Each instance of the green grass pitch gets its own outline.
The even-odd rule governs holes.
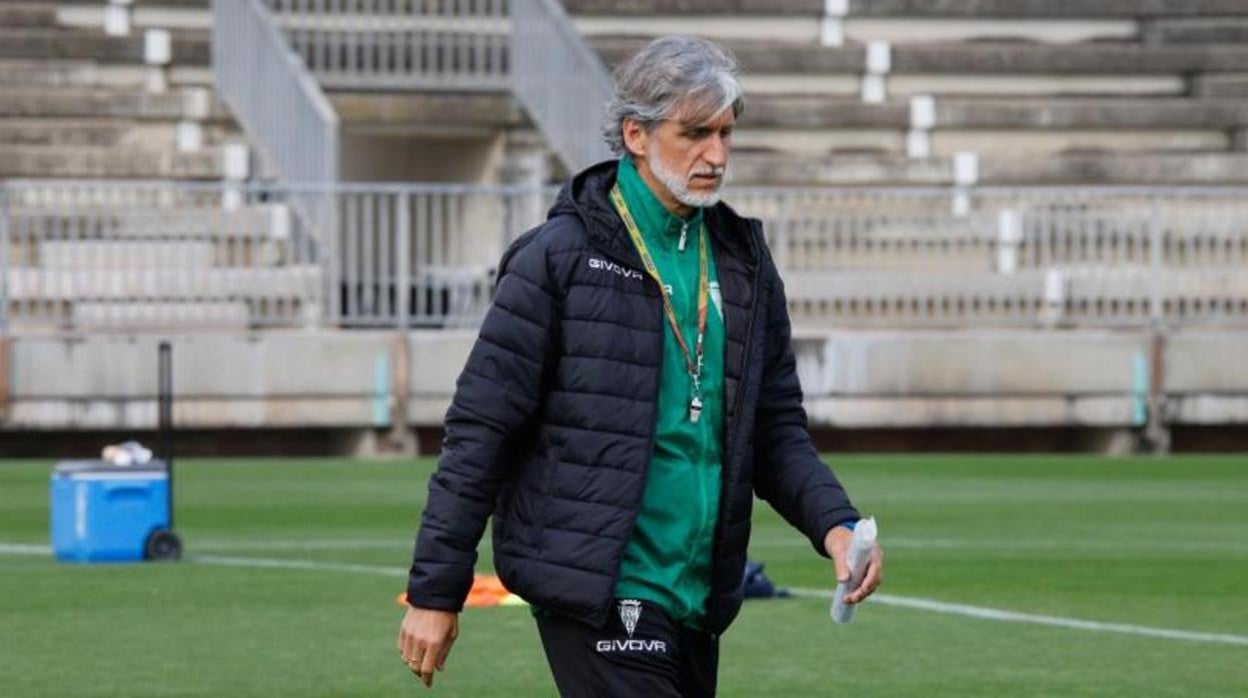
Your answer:
[[[10,544],[47,544],[49,462],[0,461],[0,577],[0,694],[7,696],[551,696],[554,692],[531,619],[523,608],[469,610],[462,615],[460,639],[431,694],[413,680],[393,649],[400,611],[396,606],[432,461],[185,459],[177,472],[178,527],[190,560],[177,564],[68,566]],[[884,593],[1050,616],[1248,637],[1248,459],[1241,457],[1150,458],[906,456],[830,457],[860,508],[878,517],[888,562]],[[864,605],[852,625],[832,625],[824,599],[751,600],[723,640],[719,694],[733,696],[1248,696],[1248,646],[1004,622],[877,603]],[[765,505],[759,504],[751,554],[782,587],[830,588],[831,567]],[[288,567],[235,566],[257,559]],[[490,566],[487,544],[479,568]]]

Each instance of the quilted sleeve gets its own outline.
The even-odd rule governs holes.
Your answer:
[[[428,497],[417,536],[409,575],[407,601],[414,606],[459,612],[470,589],[477,555],[476,549],[502,483],[508,478],[514,465],[504,447],[535,413],[540,403],[544,373],[550,358],[558,313],[546,253],[533,232],[517,240],[500,261],[496,293],[461,375],[446,416],[441,457],[428,485]]]
[[[757,494],[766,501],[792,525],[808,537],[818,553],[826,556],[822,539],[834,525],[860,517],[833,471],[819,459],[807,429],[807,419],[791,341],[791,328],[783,284],[769,258],[764,271],[773,283],[768,305],[763,372],[756,415],[754,487]]]

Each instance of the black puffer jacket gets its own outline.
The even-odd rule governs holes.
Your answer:
[[[470,588],[478,543],[492,511],[495,568],[506,586],[532,603],[602,626],[607,620],[620,561],[636,517],[653,446],[665,322],[658,287],[646,274],[624,227],[607,198],[618,165],[613,161],[596,165],[576,176],[562,191],[545,224],[520,237],[501,259],[496,296],[462,373],[446,417],[443,453],[432,479],[409,577],[408,600],[414,606],[459,611]],[[721,504],[714,545],[712,590],[707,622],[710,632],[721,633],[739,611],[753,496],[755,492],[807,536],[822,555],[822,537],[835,523],[858,516],[832,472],[818,459],[808,435],[793,353],[783,287],[756,220],[743,219],[722,203],[707,211],[725,312],[725,420]]]

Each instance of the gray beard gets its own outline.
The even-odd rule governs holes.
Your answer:
[[[720,182],[720,186],[713,191],[706,193],[694,193],[689,190],[687,180],[677,173],[666,168],[657,157],[657,149],[651,149],[647,154],[647,162],[651,171],[655,176],[668,190],[676,200],[685,205],[697,208],[712,207],[720,201],[722,185],[728,180],[727,166]]]

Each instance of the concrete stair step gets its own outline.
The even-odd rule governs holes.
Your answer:
[[[241,301],[191,302],[103,302],[81,301],[72,304],[70,318],[74,327],[85,329],[150,328],[183,328],[244,329],[252,325],[252,314],[248,303]]]
[[[1038,185],[1223,185],[1248,183],[1248,153],[1103,153],[1099,154],[1071,154],[1043,157],[981,157],[978,164],[978,182],[985,185],[1019,186]],[[736,151],[732,157],[734,182],[741,185],[816,186],[832,185],[843,186],[951,186],[954,182],[954,162],[949,158],[910,159],[893,155],[845,154],[826,156],[803,156],[766,152]]]
[[[142,147],[152,149],[177,149],[177,129],[175,124],[105,119],[19,119],[0,119],[0,145],[41,146],[87,146]],[[238,132],[219,125],[202,126],[202,138],[204,146],[218,146],[228,142],[241,142],[246,139]]]
[[[306,266],[256,269],[248,268],[215,268],[199,270],[139,269],[68,270],[15,267],[9,273],[9,298],[18,303],[44,302],[173,300],[204,301],[251,299],[300,299],[317,297],[322,274],[318,266]]]
[[[784,153],[735,149],[731,157],[732,182],[739,185],[796,186],[862,186],[895,184],[922,186],[942,186],[953,181],[953,163],[945,159],[929,158],[920,160],[885,154],[838,154],[834,156],[801,156]]]
[[[191,271],[213,267],[280,267],[291,246],[282,241],[231,236],[189,238],[177,235],[138,237],[99,237],[74,233],[67,229],[59,236],[30,236],[12,240],[12,257],[26,264],[51,269],[134,269],[157,268],[183,269]]]
[[[1149,22],[1145,25],[1142,35],[1144,42],[1151,45],[1168,44],[1205,44],[1242,45],[1248,41],[1248,16],[1232,17],[1171,19],[1162,19]]]
[[[15,87],[68,87],[146,90],[148,71],[148,66],[113,64],[101,64],[85,60],[56,60],[6,59],[0,61],[0,88]],[[173,87],[190,86],[213,87],[214,80],[210,67],[196,67],[172,66],[168,71],[168,81]]]
[[[1044,130],[948,129],[930,132],[930,154],[940,157],[951,157],[958,152],[973,151],[981,153],[1044,155],[1080,152],[1190,152],[1197,151],[1224,152],[1232,147],[1232,139],[1224,129],[1120,129],[1108,130],[1048,129]],[[733,141],[736,148],[758,151],[773,151],[797,154],[875,153],[900,155],[907,152],[906,133],[902,130],[865,128],[799,130],[742,128],[734,132]]]
[[[1248,101],[1228,99],[1142,98],[1090,98],[1002,99],[936,100],[936,129],[947,127],[976,128],[1019,128],[1042,129],[1073,128],[1100,128],[1104,129],[1137,128],[1145,129],[1234,127],[1248,122]]]
[[[892,98],[905,98],[921,95],[960,97],[1118,96],[1185,96],[1189,90],[1187,79],[1178,75],[1002,75],[965,73],[961,74],[898,74],[889,76],[886,81],[886,94]],[[860,98],[862,90],[861,76],[846,74],[817,75],[811,74],[747,74],[741,76],[741,83],[750,96],[773,94],[804,94]]]
[[[329,97],[342,122],[354,126],[377,126],[393,133],[408,131],[478,132],[522,125],[525,121],[522,111],[510,95],[501,93],[390,93],[332,92]]]
[[[905,130],[910,126],[910,107],[908,102],[896,101],[880,104],[869,104],[854,98],[825,97],[814,95],[777,95],[761,95],[748,100],[746,110],[740,121],[739,129],[823,129],[827,128],[854,129],[864,128]]]
[[[97,60],[103,63],[115,63],[144,64],[144,35],[140,30],[123,37],[108,36],[101,30],[81,28],[40,29],[0,28],[0,58],[73,59]],[[210,33],[199,30],[171,31],[171,55],[173,64],[207,66],[210,62]]]
[[[825,10],[824,0],[561,0],[569,15],[623,16],[686,15],[797,16],[821,17]]]
[[[1187,80],[1181,75],[1160,74],[1154,75],[1077,75],[1071,74],[1049,75],[1014,74],[902,74],[890,75],[886,82],[886,92],[891,97],[898,98],[925,95],[956,97],[1036,97],[1107,96],[1122,97],[1185,96],[1188,92]],[[855,80],[851,94],[859,96],[861,84]],[[764,85],[770,82],[764,76],[756,82]],[[752,86],[747,80],[745,89],[750,90]]]
[[[44,120],[12,119],[0,120],[0,145],[37,146],[114,146],[121,142],[131,124],[107,120],[51,120],[59,123],[50,123]]]
[[[654,37],[669,33],[694,34],[717,41],[748,40],[763,36],[774,42],[816,44],[820,42],[822,18],[817,14],[761,15],[736,13],[711,15],[687,13],[676,15],[639,15],[607,12],[606,14],[579,14],[571,18],[578,33],[589,39],[600,37]]]
[[[843,17],[840,22],[840,42],[861,43],[878,40],[900,45],[938,41],[958,41],[1008,40],[1058,44],[1112,40],[1135,40],[1139,34],[1139,22],[1134,18],[1029,18],[1025,21],[995,17],[953,18],[905,15],[892,17]],[[702,12],[624,5],[625,12],[614,12],[605,4],[597,4],[572,18],[577,29],[584,36],[617,35],[652,36],[662,33],[688,33],[718,40],[755,39],[763,35],[772,41],[815,44],[827,43],[822,7],[802,6],[795,12],[757,8],[752,12],[714,13],[705,7]],[[644,14],[643,11],[681,12],[677,14]]]
[[[0,5],[0,27],[38,27],[47,28],[56,26],[56,7],[50,4],[42,3],[28,3],[14,2]]]
[[[785,276],[790,309],[795,321],[826,320],[843,326],[874,327],[900,325],[963,326],[970,320],[979,325],[1058,324],[1101,320],[1109,324],[1145,322],[1149,316],[1153,280],[1147,268],[1119,268],[1110,270],[1102,267],[1066,269],[1064,295],[1059,299],[1045,299],[1045,270],[1022,271],[1011,274],[956,271],[926,273],[847,271],[831,274],[821,271],[786,271]],[[1201,271],[1168,271],[1159,278],[1165,315],[1179,320],[1219,315],[1242,316],[1248,312],[1248,280],[1241,271],[1219,272]]]
[[[190,272],[211,268],[215,262],[216,251],[211,243],[190,241],[168,242],[133,242],[74,240],[45,240],[38,244],[39,265],[45,269],[118,270],[158,269],[162,268],[184,270]]]
[[[133,31],[141,31],[147,28],[158,28],[174,30],[210,30],[212,25],[212,13],[207,3],[200,5],[178,5],[173,2],[134,3],[130,15],[130,23]],[[99,28],[104,26],[106,6],[104,2],[94,3],[60,3],[55,14],[58,25],[88,28]]]
[[[187,153],[93,146],[61,147],[15,146],[0,146],[0,177],[49,177],[79,179],[95,178],[174,179],[221,179],[224,175],[221,149],[209,147],[195,153]]]
[[[28,266],[40,266],[51,269],[69,269],[84,270],[122,268],[144,269],[156,266],[155,261],[169,261],[167,267],[193,270],[211,267],[242,267],[273,268],[280,267],[285,259],[291,257],[289,244],[260,238],[166,235],[143,238],[137,236],[100,238],[75,235],[66,235],[59,239],[32,236],[10,240],[9,258],[12,263]],[[184,264],[182,257],[164,258],[165,250],[169,250],[168,255],[175,255],[179,245],[189,246],[180,251],[191,255]],[[190,246],[203,245],[203,257],[196,257],[199,249]]]
[[[1241,99],[1248,98],[1248,72],[1243,73],[1211,74],[1198,75],[1193,80],[1193,94],[1200,97]]]
[[[1212,129],[1237,127],[1248,122],[1248,101],[1234,99],[1139,98],[1095,97],[1057,98],[950,98],[935,99],[935,129],[1025,129],[1048,130],[1073,129]],[[893,101],[881,104],[870,104],[853,99],[812,95],[761,95],[750,101],[741,124],[743,129],[910,128],[909,101]]]
[[[151,8],[177,8],[200,9],[211,9],[211,0],[138,0],[135,5],[140,7]],[[96,6],[100,0],[53,0],[54,4],[63,7],[86,6]]]
[[[1204,70],[1225,70],[1248,64],[1248,48],[1241,46],[1176,46],[1154,47],[1130,43],[1092,43],[1064,46],[1025,44],[1014,42],[988,42],[984,43],[942,43],[895,47],[893,54],[893,72],[900,73],[986,72],[1012,74],[1145,75],[1180,74]]]
[[[823,271],[790,270],[786,272],[786,290],[790,298],[896,298],[928,293],[938,297],[988,297],[1024,299],[1034,305],[1044,305],[1045,277],[1051,269],[1033,269],[1004,274],[987,270],[976,273],[933,271],[917,274],[912,271],[841,271],[833,275]],[[1154,277],[1147,266],[1107,267],[1103,265],[1071,266],[1056,265],[1051,270],[1060,271],[1067,281],[1065,298],[1076,301],[1080,298],[1108,299],[1149,298]],[[1165,297],[1223,296],[1248,297],[1248,277],[1235,270],[1207,270],[1165,270],[1156,277]]]
[[[122,200],[105,204],[65,195],[63,190],[36,207],[28,191],[10,207],[11,240],[40,240],[54,235],[118,241],[135,240],[208,240],[227,252],[240,244],[283,243],[290,237],[290,209],[283,204],[260,204],[228,209],[221,206],[222,193],[218,191],[199,192],[193,199],[188,198],[180,205],[167,203],[164,208],[145,199],[135,199],[132,204]]]
[[[211,93],[203,88],[182,88],[161,93],[154,93],[133,89],[86,88],[74,87],[41,88],[25,87],[0,87],[0,118],[98,118],[105,117],[127,119],[175,121],[185,119],[201,121],[231,121],[231,115],[226,106],[215,100]]]
[[[1211,15],[1215,16],[1242,15],[1245,11],[1241,0],[1189,0],[1182,2],[1167,0],[1103,0],[1093,3],[1068,0],[849,0],[847,16],[972,18],[993,17],[1020,18],[1096,18],[1113,17],[1128,18]],[[679,15],[683,14],[792,15],[823,16],[825,9],[824,0],[562,0],[569,15]]]
[[[866,69],[865,49],[859,46],[825,47],[813,44],[803,44],[758,40],[735,40],[721,42],[736,55],[743,75],[758,74],[814,74],[821,75],[836,74],[861,75]],[[655,37],[665,33],[657,26],[655,32],[637,36],[625,36],[607,35],[590,37],[589,42],[609,68],[614,68],[646,45]]]
[[[834,275],[822,270],[787,270],[785,277],[786,293],[790,299],[879,299],[906,298],[925,292],[935,296],[964,296],[1024,298],[1037,304],[1042,303],[1044,288],[1044,272],[1036,270],[1021,271],[1006,275],[986,270],[974,274],[963,270],[955,272],[928,272],[920,275],[910,271],[861,271],[843,270]]]
[[[899,230],[896,239],[880,235],[873,229],[866,235],[860,230],[834,235],[826,228],[806,237],[790,236],[791,242],[785,258],[777,245],[772,247],[778,257],[789,260],[786,269],[811,271],[906,272],[917,274],[951,271],[965,271],[975,273],[999,273],[998,241],[967,236],[965,220],[929,217],[925,227],[938,230]],[[1122,247],[1111,249],[1105,235],[1102,239],[1101,260],[1092,259],[1099,251],[1086,248],[1068,253],[1074,257],[1084,256],[1089,263],[1098,262],[1105,268],[1126,266],[1128,262],[1114,257],[1127,254]],[[1067,266],[1067,261],[1060,259],[1035,260],[1034,245],[1018,247],[1015,269],[1022,270]],[[1248,272],[1247,256],[1242,253],[1243,242],[1237,241],[1228,245],[1224,240],[1222,245],[1237,248],[1238,261],[1218,266],[1224,269],[1233,268],[1242,273]],[[1185,263],[1181,253],[1171,250],[1171,254],[1163,255],[1162,263],[1168,266],[1212,267],[1211,262],[1204,265]],[[1138,263],[1147,265],[1146,232],[1140,232],[1138,246],[1131,249]],[[1206,241],[1190,237],[1186,244],[1195,245]]]
[[[1186,129],[1113,128],[1109,129],[1053,129],[1018,131],[983,129],[934,131],[931,135],[931,153],[937,156],[952,157],[958,152],[971,151],[990,155],[1041,156],[1087,153],[1159,153],[1166,152],[1185,153],[1200,152],[1223,153],[1232,149],[1233,141],[1227,131],[1219,129],[1202,129],[1194,127]]]
[[[1006,184],[1103,184],[1156,185],[1216,185],[1248,183],[1248,153],[1142,153],[1138,154],[1092,154],[1032,159],[988,159],[980,162],[981,181]]]
[[[1248,66],[1248,47],[1216,45],[1174,46],[1145,46],[1129,43],[1093,43],[1064,46],[1010,42],[969,43],[965,42],[943,42],[939,43],[893,46],[890,75],[982,75],[1117,76],[1128,75],[1179,76],[1194,72],[1238,70]],[[866,70],[866,50],[861,44],[837,47],[754,40],[723,42],[738,57],[743,75],[862,75]],[[610,67],[618,64],[646,44],[652,37],[603,36],[592,38],[591,43]]]
[[[949,18],[906,15],[889,17],[872,17],[852,16],[842,19],[842,35],[845,42],[883,41],[896,45],[917,44],[946,41],[974,42],[1007,40],[1045,44],[1078,45],[1085,42],[1134,41],[1139,37],[1140,22],[1132,17],[1028,17],[1023,20],[998,17]]]
[[[913,0],[849,0],[849,16],[918,16],[960,18],[1000,17],[1025,19],[1049,17],[1092,18],[1118,17],[1125,18],[1138,18],[1184,16],[1226,16],[1241,15],[1246,11],[1241,0],[1186,0],[1180,3],[1169,0],[1101,0],[1097,2],[1083,2],[1079,0],[936,0],[917,2]]]

